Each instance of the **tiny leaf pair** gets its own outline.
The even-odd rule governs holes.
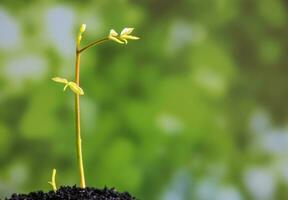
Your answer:
[[[121,32],[119,36],[118,33],[113,29],[110,30],[110,33],[108,37],[111,40],[113,40],[118,43],[122,44],[126,44],[129,42],[127,41],[128,39],[133,40],[137,40],[140,38],[135,36],[130,35],[134,29],[135,28],[124,28]]]
[[[80,95],[84,95],[84,92],[82,88],[78,86],[75,82],[71,81],[70,82],[66,79],[58,77],[55,77],[51,79],[56,82],[65,84],[64,88],[63,89],[64,92],[69,85],[69,88],[76,94]]]

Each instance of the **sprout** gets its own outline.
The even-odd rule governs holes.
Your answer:
[[[76,51],[75,74],[75,81],[69,81],[65,78],[57,77],[52,78],[54,82],[65,84],[63,90],[65,91],[68,86],[75,94],[75,114],[76,142],[77,162],[79,171],[80,183],[80,188],[85,188],[86,186],[84,172],[84,168],[82,154],[81,130],[80,125],[80,95],[84,95],[83,89],[79,86],[80,78],[80,54],[84,52],[87,49],[94,46],[107,41],[112,40],[118,43],[123,44],[127,44],[129,39],[132,40],[138,40],[139,38],[135,36],[130,35],[134,29],[132,28],[125,28],[122,30],[120,35],[113,29],[110,30],[110,34],[102,39],[96,40],[87,45],[82,48],[80,44],[82,37],[83,32],[85,32],[86,28],[86,24],[82,24],[79,29],[76,42]],[[52,185],[54,191],[57,190],[55,181],[56,171],[54,168],[52,175],[52,181],[48,183]]]
[[[52,176],[51,181],[47,182],[52,186],[53,191],[56,192],[57,191],[56,178],[56,169],[53,169],[52,174]]]

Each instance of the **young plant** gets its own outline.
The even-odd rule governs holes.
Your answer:
[[[53,169],[52,173],[52,177],[50,182],[48,182],[52,187],[53,191],[55,192],[57,190],[56,179],[56,169]]]
[[[140,38],[130,35],[135,28],[125,28],[121,31],[120,35],[113,29],[111,29],[109,35],[101,39],[95,41],[81,48],[80,44],[82,39],[82,36],[86,28],[86,24],[82,24],[79,30],[76,41],[76,51],[75,74],[75,81],[69,81],[64,78],[56,77],[52,78],[52,80],[59,83],[63,83],[65,85],[63,90],[65,91],[68,86],[74,93],[75,99],[75,114],[76,142],[77,162],[79,171],[80,181],[80,188],[85,188],[86,187],[83,163],[82,154],[81,128],[80,123],[80,95],[84,95],[84,91],[80,86],[80,79],[79,75],[80,67],[80,56],[83,52],[89,48],[104,42],[109,41],[114,41],[121,44],[127,44],[129,39],[132,40],[137,40]],[[52,185],[54,191],[57,191],[55,179],[56,174],[56,170],[54,168],[52,175],[52,181],[48,183]]]

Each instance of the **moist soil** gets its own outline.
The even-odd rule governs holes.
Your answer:
[[[74,186],[73,187],[67,186],[61,186],[56,192],[52,191],[47,192],[47,193],[42,191],[32,192],[28,194],[14,194],[9,198],[4,199],[7,200],[136,200],[136,198],[132,197],[128,192],[124,192],[122,193],[118,192],[113,188],[110,189],[106,187],[103,189],[90,188],[88,187],[84,189]]]

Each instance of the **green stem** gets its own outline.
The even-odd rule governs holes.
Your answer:
[[[96,45],[104,42],[110,40],[108,39],[110,38],[107,37],[103,38],[99,40],[97,40],[91,43],[79,50],[79,53],[81,53],[87,49]]]
[[[78,164],[80,179],[80,185],[81,189],[86,187],[85,180],[83,163],[82,152],[81,130],[80,125],[80,95],[75,93],[75,110],[76,116],[75,114],[76,134],[76,140],[77,160]],[[80,59],[80,54],[87,49],[101,43],[109,40],[109,38],[108,37],[98,40],[95,41],[89,44],[81,49],[80,46],[81,36],[81,32],[77,39],[76,50],[76,54],[75,73],[75,82],[79,87],[80,83],[79,77]]]
[[[80,124],[80,95],[75,93],[75,109],[76,117],[75,115],[76,133],[76,141],[77,159],[80,177],[80,186],[81,188],[85,188],[86,187],[85,180],[84,169],[83,165],[82,150],[81,131]],[[79,76],[80,60],[80,53],[79,49],[80,45],[80,41],[78,41],[76,47],[76,54],[75,73],[75,82],[78,86],[80,82],[79,80]]]

